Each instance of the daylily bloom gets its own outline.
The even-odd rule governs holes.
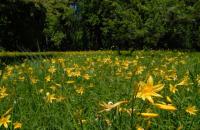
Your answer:
[[[85,80],[89,80],[91,76],[87,75],[89,74],[85,74],[82,76]]]
[[[174,93],[179,90],[177,89],[176,85],[172,85],[170,84],[169,91],[170,89],[170,92]]]
[[[51,79],[50,75],[49,75],[45,77],[46,82],[49,82]]]
[[[189,106],[186,108],[186,112],[190,114],[191,115],[196,115],[196,113],[198,110],[197,111],[196,106]]]
[[[22,124],[19,122],[15,122],[14,124],[13,122],[14,128],[14,129],[18,129],[22,127]]]
[[[56,99],[55,94],[50,94],[48,91],[46,94],[46,101],[52,103],[54,99],[55,101],[57,98]]]
[[[142,66],[138,66],[135,71],[136,76],[137,75],[142,74],[142,73],[146,67]]]
[[[11,116],[9,115],[5,116],[4,118],[4,116],[0,118],[0,128],[2,125],[6,128],[8,128],[8,124],[11,122],[10,119]]]
[[[125,104],[129,102],[127,101],[120,101],[114,104],[112,103],[105,104],[107,103],[104,102],[99,105],[104,108],[102,109],[104,110],[99,111],[101,112],[108,111],[112,110],[112,109],[117,107],[121,105],[121,104]]]
[[[82,87],[77,87],[76,90],[77,93],[81,95],[84,93],[84,88]]]
[[[56,70],[55,66],[51,66],[48,70],[48,72],[52,73],[52,74],[56,72]]]
[[[3,85],[3,87],[0,87],[0,99],[4,98],[4,97],[8,96],[7,91],[6,93],[7,89],[7,87],[6,89]]]
[[[139,88],[136,96],[138,98],[142,98],[143,100],[147,99],[150,103],[154,103],[154,101],[152,97],[154,96],[157,97],[162,97],[161,95],[156,92],[158,92],[162,90],[164,86],[163,84],[154,85],[153,83],[153,79],[152,76],[149,76],[148,81],[147,79],[147,83],[140,82],[139,84]]]

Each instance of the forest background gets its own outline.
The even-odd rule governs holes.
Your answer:
[[[85,50],[107,50],[120,48],[121,49],[129,49],[133,50],[140,49],[182,49],[200,51],[200,0],[118,0],[0,0],[0,51],[65,51],[70,50],[74,51]]]

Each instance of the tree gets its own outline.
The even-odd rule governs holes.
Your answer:
[[[0,34],[0,42],[1,46],[7,50],[12,51],[17,50],[26,51],[31,50],[35,51],[39,51],[41,46],[42,46],[43,37],[43,33],[45,18],[45,10],[42,6],[42,5],[35,6],[35,4],[34,3],[30,1],[26,2],[21,0],[17,1],[11,0],[5,0],[0,3],[0,15],[1,13],[0,20],[0,29],[1,27]]]

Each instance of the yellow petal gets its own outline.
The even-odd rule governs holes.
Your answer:
[[[150,95],[148,98],[147,96],[147,100],[151,103],[152,103],[153,105],[154,101]]]
[[[176,107],[170,104],[166,105],[167,104],[154,104],[157,108],[165,110],[174,111],[176,110]]]
[[[147,84],[150,85],[154,86],[153,85],[153,80],[152,76],[149,76],[148,81],[147,79]]]
[[[170,103],[172,103],[172,101],[170,97],[168,96],[166,96],[167,101]]]
[[[164,87],[164,84],[159,84],[154,86],[154,91],[157,92],[161,91]]]
[[[159,116],[159,114],[153,113],[142,113],[140,114],[144,117],[150,117],[148,118],[157,117]]]

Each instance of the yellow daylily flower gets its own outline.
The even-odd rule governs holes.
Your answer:
[[[50,75],[49,75],[45,77],[46,82],[50,82],[51,80],[51,79]]]
[[[143,100],[147,99],[150,103],[154,103],[154,101],[152,97],[154,96],[157,97],[162,97],[161,95],[156,92],[158,92],[162,90],[164,86],[163,84],[154,85],[153,83],[153,79],[152,76],[149,76],[148,81],[147,79],[147,83],[140,82],[139,84],[139,88],[136,96],[138,98],[142,98]]]
[[[82,76],[85,80],[89,80],[91,76],[87,75],[89,74],[85,74]]]
[[[129,102],[127,101],[120,101],[114,104],[110,102],[107,104],[104,102],[99,105],[104,108],[102,109],[104,110],[98,111],[100,112],[109,111],[121,105],[121,104],[125,104]]]
[[[76,90],[77,93],[81,95],[84,93],[84,88],[82,87],[77,87]]]
[[[142,66],[138,66],[135,71],[136,76],[137,75],[142,74],[142,73],[146,67]]]
[[[6,91],[7,91],[7,87],[6,89],[3,85],[3,87],[0,87],[0,99],[2,99],[7,96],[8,96],[8,95]]]
[[[197,106],[189,106],[186,108],[186,112],[190,114],[191,115],[196,115],[197,110],[198,111],[196,107]]]
[[[55,101],[57,98],[55,96],[55,94],[50,94],[48,91],[46,94],[46,98],[45,96],[47,102],[52,103],[54,99]]]
[[[175,94],[177,90],[178,91],[177,87],[175,86],[177,85],[171,85],[171,83],[169,88],[170,92],[171,92]]]
[[[18,129],[22,127],[22,123],[18,122],[14,122],[16,123],[13,123],[14,127],[14,129]]]
[[[54,72],[55,74],[56,70],[55,66],[51,66],[48,70],[48,72],[53,74]]]
[[[8,124],[11,122],[10,119],[11,116],[9,115],[5,116],[4,118],[4,116],[0,118],[0,128],[3,124],[4,128],[8,128]]]

